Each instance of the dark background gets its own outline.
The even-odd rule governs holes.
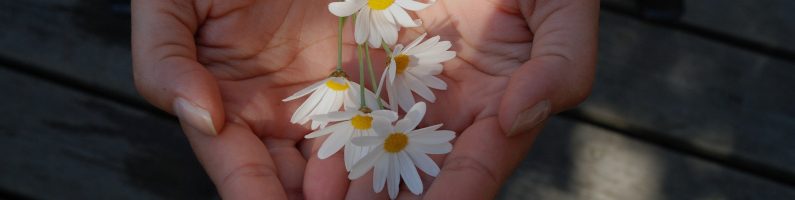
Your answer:
[[[576,109],[553,117],[531,152],[504,187],[500,199],[795,199],[795,52],[795,0],[603,0],[597,77],[591,98]],[[131,77],[129,1],[73,0],[1,0],[0,8],[0,153],[0,199],[218,199],[213,186],[194,157],[174,118],[149,106],[135,91]]]

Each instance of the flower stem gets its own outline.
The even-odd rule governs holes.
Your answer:
[[[368,47],[366,43],[365,45],[365,52],[365,56],[367,60],[369,75],[371,79],[371,88],[378,88],[378,84],[376,80],[375,73],[373,69],[370,53],[369,46]],[[378,105],[380,109],[384,109],[383,103],[381,102],[379,97],[378,96],[376,97]]]
[[[382,46],[385,51],[386,51],[387,55],[387,57],[391,56],[392,54],[392,52],[388,45],[384,42],[382,42]]]
[[[338,61],[336,69],[338,71],[342,71],[342,30],[344,25],[345,17],[339,17],[338,20],[338,57],[337,61]]]
[[[359,80],[360,88],[360,94],[361,107],[363,108],[367,107],[365,99],[365,73],[363,57],[364,57],[363,53],[364,53],[363,49],[363,45],[357,45],[359,68],[360,82]]]

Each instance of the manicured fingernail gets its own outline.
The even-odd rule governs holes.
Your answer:
[[[538,103],[532,107],[521,112],[519,114],[515,120],[510,131],[507,135],[509,137],[520,134],[521,133],[525,133],[530,131],[537,126],[542,122],[549,116],[550,112],[550,104],[548,100],[545,100]]]
[[[211,116],[207,110],[201,108],[197,105],[192,103],[188,101],[183,98],[179,97],[174,100],[173,107],[176,114],[179,119],[184,123],[196,129],[205,134],[213,136],[217,135],[217,132],[212,121]]]

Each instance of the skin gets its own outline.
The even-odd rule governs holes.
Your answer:
[[[141,94],[155,106],[173,113],[172,102],[181,97],[208,111],[218,132],[217,136],[206,135],[183,123],[183,128],[197,156],[224,199],[368,199],[387,198],[386,191],[376,194],[371,191],[371,174],[354,181],[348,181],[340,151],[329,159],[319,160],[315,154],[323,139],[306,141],[303,136],[311,131],[306,127],[289,123],[290,116],[305,98],[285,103],[280,100],[329,75],[336,65],[337,18],[327,11],[328,2],[303,0],[258,1],[232,0],[223,1],[133,0],[133,60],[136,85]],[[594,73],[598,20],[598,1],[580,0],[515,1],[511,0],[441,0],[427,9],[416,13],[415,17],[423,20],[422,28],[401,29],[400,42],[406,44],[423,32],[451,41],[458,57],[444,63],[444,72],[439,76],[449,84],[446,91],[434,90],[438,100],[430,105],[421,127],[442,123],[444,128],[458,133],[451,154],[433,156],[442,169],[436,178],[424,175],[424,199],[488,199],[494,197],[502,184],[526,154],[541,126],[537,126],[512,137],[507,136],[518,114],[543,100],[549,100],[553,114],[575,106],[588,97]],[[351,80],[358,81],[352,23],[347,23],[344,34],[343,62]],[[372,50],[377,75],[383,70],[384,54],[383,50]],[[398,198],[417,199],[404,186]]]

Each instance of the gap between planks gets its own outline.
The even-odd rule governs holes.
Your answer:
[[[612,3],[601,2],[601,12],[607,12],[634,19],[643,21],[643,22],[683,32],[703,38],[707,40],[725,44],[741,49],[761,54],[793,63],[795,63],[795,52],[790,51],[785,49],[769,45],[721,32],[683,22],[662,22],[647,20],[642,17],[630,8]]]

